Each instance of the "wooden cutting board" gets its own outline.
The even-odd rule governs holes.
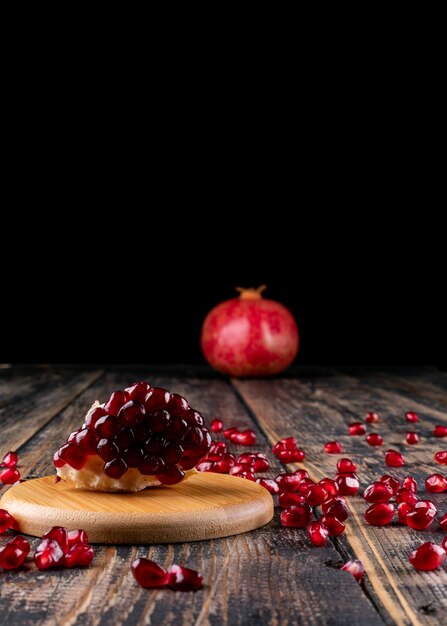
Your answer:
[[[0,501],[0,507],[5,509],[17,520],[19,532],[40,537],[52,526],[63,526],[70,530],[81,528],[87,531],[91,542],[111,544],[172,543],[210,539],[242,533],[258,528],[270,522],[273,516],[273,499],[267,491],[255,482],[228,475],[208,473],[198,473],[177,485],[151,488],[135,493],[105,493],[77,489],[62,481],[55,483],[55,475],[26,481],[9,489]]]

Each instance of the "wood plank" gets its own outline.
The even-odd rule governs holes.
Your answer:
[[[64,370],[39,373],[34,381],[27,376],[13,375],[8,386],[8,393],[4,392],[3,403],[0,409],[0,421],[2,429],[2,438],[0,442],[0,460],[8,450],[16,450],[71,402],[90,385],[101,376],[102,371],[76,372],[68,372]]]
[[[212,541],[146,547],[97,547],[94,567],[84,570],[38,572],[34,570],[0,574],[5,623],[34,626],[38,623],[73,625],[148,624],[158,625],[171,623],[204,625],[217,624],[303,624],[310,625],[348,623],[361,626],[374,626],[384,623],[360,587],[350,575],[339,570],[342,560],[331,542],[325,548],[311,548],[304,530],[281,528],[277,515],[267,527],[246,534]],[[72,429],[77,426],[93,400],[106,397],[113,389],[124,386],[135,377],[121,373],[108,374],[85,392],[23,447],[21,457],[26,471],[33,475],[43,475],[52,471],[52,452]],[[154,381],[185,394],[197,408],[212,416],[219,414],[226,423],[246,428],[254,424],[226,381],[199,379],[188,381],[163,377]],[[137,555],[152,558],[161,564],[181,563],[200,571],[204,574],[205,588],[196,594],[143,590],[137,586],[130,572],[130,563]],[[266,441],[256,427],[258,438],[256,449],[265,451]],[[281,469],[270,454],[273,476]]]
[[[349,376],[329,374],[317,377],[312,376],[298,380],[277,379],[268,382],[256,381],[233,381],[236,387],[268,436],[271,443],[286,435],[296,435],[306,452],[306,461],[303,465],[315,479],[334,475],[337,456],[325,454],[321,449],[325,441],[337,439],[343,443],[345,456],[352,458],[358,464],[358,474],[363,487],[388,472],[400,479],[411,472],[417,479],[424,494],[423,477],[441,467],[433,463],[433,452],[443,446],[427,437],[425,443],[412,447],[404,445],[403,438],[408,426],[403,417],[408,399],[397,390],[383,389]],[[438,525],[434,521],[433,530],[418,532],[397,524],[383,528],[368,526],[362,517],[367,505],[360,497],[350,498],[351,516],[348,521],[346,537],[339,540],[341,544],[347,539],[357,557],[364,562],[368,576],[368,583],[395,624],[441,624],[447,604],[446,590],[447,574],[444,569],[433,573],[417,573],[408,562],[408,554],[423,541],[431,540],[440,543],[445,534],[438,531]],[[374,429],[385,437],[384,449],[375,449],[368,446],[362,437],[348,437],[347,424],[362,417],[369,410],[376,410],[384,420]],[[386,468],[384,461],[384,451],[389,448],[399,449],[406,452],[408,463],[404,468]],[[429,435],[433,421],[447,420],[439,408],[432,408],[424,401],[424,417],[431,425],[421,424],[418,429]],[[441,514],[447,510],[447,495],[428,494],[439,506]],[[411,408],[417,411],[422,405],[418,400]]]

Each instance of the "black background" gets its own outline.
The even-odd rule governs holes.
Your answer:
[[[184,207],[177,217],[171,216],[167,207],[157,213],[129,211],[122,224],[103,213],[97,228],[89,219],[89,212],[70,213],[71,224],[53,224],[50,217],[44,222],[56,232],[44,231],[41,215],[34,224],[28,223],[28,234],[7,260],[11,271],[3,275],[3,338],[0,347],[0,362],[152,364],[203,363],[199,341],[201,324],[208,311],[220,301],[236,296],[235,287],[269,285],[265,296],[281,301],[294,312],[302,336],[297,364],[362,365],[434,365],[445,367],[445,339],[442,294],[445,287],[439,233],[430,221],[391,222],[389,212],[366,209],[349,214],[315,207],[306,214],[298,206],[287,211],[271,208],[259,213],[254,207],[207,209],[202,217],[193,215],[193,209]],[[29,258],[24,270],[14,268],[14,260],[20,252]],[[291,223],[290,210],[297,218],[297,227]]]

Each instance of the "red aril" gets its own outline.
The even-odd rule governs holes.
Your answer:
[[[92,563],[94,556],[93,548],[89,545],[85,543],[78,543],[73,545],[69,551],[65,556],[64,561],[64,566],[70,568],[78,566],[85,567],[89,566]]]
[[[308,487],[305,494],[304,494],[307,501],[311,506],[317,506],[321,505],[324,501],[328,499],[328,493],[324,487],[320,484],[313,484]]]
[[[439,519],[439,523],[442,530],[447,532],[447,513],[446,513]]]
[[[234,475],[233,473],[233,475],[239,478],[243,478],[251,481],[255,481],[256,479],[255,475],[253,472],[249,471],[242,471]]]
[[[446,552],[442,547],[430,542],[425,542],[409,555],[409,560],[415,569],[425,571],[431,571],[440,567],[444,562],[446,558]]]
[[[232,443],[247,446],[252,445],[256,443],[256,435],[253,430],[249,429],[239,432],[233,432],[230,436],[230,440]]]
[[[433,493],[441,493],[447,490],[447,479],[439,473],[434,473],[426,478],[425,482],[426,490]]]
[[[405,502],[403,502],[398,505],[398,519],[399,523],[406,524],[407,524],[407,516],[409,512],[413,510],[413,506]]]
[[[357,470],[357,466],[355,464],[351,459],[347,458],[343,458],[338,460],[336,466],[339,473],[355,472]]]
[[[322,510],[323,514],[327,514],[335,516],[339,521],[343,522],[348,518],[349,514],[347,504],[345,498],[342,496],[337,496],[326,501],[322,505]]]
[[[361,580],[364,574],[364,567],[363,563],[359,560],[350,560],[341,567],[341,570],[349,572],[357,581]]]
[[[58,543],[64,554],[68,552],[69,548],[67,532],[66,528],[57,526],[54,526],[47,531],[43,536],[42,534],[42,539],[53,539]]]
[[[294,492],[284,492],[279,494],[278,500],[278,504],[281,508],[285,509],[292,505],[302,504],[307,502],[305,496],[299,494]]]
[[[348,429],[349,435],[353,436],[364,435],[366,432],[366,426],[361,422],[355,422],[350,424],[349,423]]]
[[[0,509],[0,534],[2,534],[7,530],[14,527],[15,521],[13,517],[4,509]]]
[[[324,487],[328,495],[328,498],[332,498],[338,495],[339,493],[339,489],[338,485],[335,481],[335,480],[329,478],[325,478],[321,480],[320,480],[318,484]]]
[[[407,488],[399,488],[395,495],[396,497],[396,503],[400,503],[405,502],[413,506],[415,505],[418,499],[415,493]]]
[[[289,310],[281,304],[272,300],[261,298],[264,286],[257,289],[239,289],[241,296],[223,302],[210,311],[203,324],[201,338],[202,350],[206,359],[211,366],[227,375],[234,376],[270,376],[281,372],[291,364],[297,353],[298,347],[298,329],[295,321]]]
[[[417,481],[410,475],[404,478],[402,482],[402,488],[408,489],[410,491],[414,493],[417,493],[418,488],[417,483]]]
[[[223,435],[226,439],[230,439],[232,434],[240,431],[239,430],[237,427],[232,427],[223,431]]]
[[[329,454],[338,454],[342,453],[343,449],[342,444],[338,441],[330,441],[325,444],[324,445],[324,451]]]
[[[299,487],[302,480],[300,475],[288,473],[283,473],[278,475],[275,479],[281,491],[296,491]],[[311,485],[313,482],[311,480]]]
[[[366,442],[371,446],[381,446],[383,443],[383,439],[381,435],[377,433],[371,433],[366,436]]]
[[[302,469],[297,469],[291,474],[298,477],[300,481],[306,478],[309,478],[309,475],[307,471]]]
[[[410,445],[414,445],[418,443],[419,441],[419,436],[416,432],[412,431],[408,431],[406,435],[406,442]]]
[[[267,471],[271,468],[270,467],[268,460],[262,456],[258,455],[255,459],[252,466],[255,473],[262,473]]]
[[[391,503],[385,502],[373,504],[366,510],[364,515],[366,520],[368,524],[380,526],[389,524],[393,520],[395,512],[394,506]]]
[[[0,483],[9,484],[13,484],[20,480],[20,474],[18,470],[14,468],[4,467],[0,467]]]
[[[139,558],[132,562],[131,567],[131,571],[139,585],[144,588],[158,588],[167,586],[169,580],[169,576],[167,572],[153,561],[145,558]]]
[[[425,501],[418,501],[412,510],[407,512],[406,517],[406,522],[408,526],[416,530],[424,530],[428,528],[432,523],[437,512],[430,506],[425,503]]]
[[[37,546],[34,556],[35,563],[39,570],[41,570],[63,565],[64,557],[64,552],[55,539],[43,539]]]
[[[386,474],[381,477],[380,482],[385,482],[383,483],[387,484],[392,490],[394,496],[398,490],[400,486],[400,484],[398,480],[392,476]]]
[[[69,548],[73,547],[75,544],[80,543],[88,544],[88,536],[86,530],[78,529],[80,530],[68,531],[67,536],[68,544]]]
[[[447,550],[447,537],[446,537],[442,540],[441,545],[441,546],[446,552]]]
[[[386,452],[385,457],[385,461],[387,466],[392,467],[402,467],[405,463],[403,455],[399,452],[391,449]]]
[[[305,457],[305,454],[303,450],[297,448],[294,450],[284,450],[277,453],[278,459],[283,463],[294,463],[303,461]]]
[[[309,523],[312,516],[312,510],[310,506],[306,503],[301,503],[303,504],[292,505],[283,510],[280,515],[281,522],[283,526],[288,527],[305,528]]]
[[[406,420],[411,423],[415,423],[419,421],[419,417],[416,413],[412,411],[409,411],[405,413]]]
[[[335,516],[328,514],[322,516],[321,522],[327,529],[330,536],[338,536],[342,534],[345,529],[345,525],[339,520]]]
[[[436,453],[435,452],[434,459],[435,461],[440,464],[447,464],[447,451],[440,451]]]
[[[222,431],[223,429],[223,421],[217,418],[216,418],[212,420],[211,425],[211,431],[215,433],[218,433]]]
[[[377,413],[373,412],[368,412],[365,418],[365,421],[369,423],[375,423],[379,422],[379,417]]]
[[[280,451],[285,450],[292,450],[296,448],[297,446],[297,439],[294,437],[286,437],[281,439],[273,446],[272,450],[274,454],[276,454]]]
[[[309,524],[307,528],[307,532],[310,540],[313,546],[321,547],[324,546],[329,535],[329,532],[322,522],[314,521]]]
[[[352,473],[343,473],[338,475],[334,478],[339,488],[339,493],[342,495],[355,495],[358,491],[360,487],[359,481],[356,475]]]
[[[196,571],[185,567],[173,564],[168,571],[169,579],[168,586],[175,591],[199,591],[203,586],[203,582],[202,575]]]
[[[309,486],[310,486],[316,483],[309,478],[305,478],[300,481],[297,491],[300,494],[305,496]]]
[[[386,502],[393,496],[393,492],[390,486],[385,483],[386,482],[376,481],[371,484],[367,487],[363,493],[363,497],[367,502],[371,503],[375,503]]]
[[[0,464],[0,466],[2,466],[7,467],[12,469],[16,468],[18,461],[18,456],[17,452],[13,451],[9,451],[4,457]]]
[[[446,437],[447,435],[447,426],[441,425],[436,425],[434,430],[433,433],[435,437],[440,437],[438,438]]]
[[[273,495],[280,493],[280,489],[278,484],[277,484],[275,480],[271,479],[258,478],[257,477],[256,482],[266,489]]]
[[[27,540],[24,537],[18,536],[12,540],[0,547],[0,568],[8,570],[19,568],[24,562],[30,550],[30,546]]]

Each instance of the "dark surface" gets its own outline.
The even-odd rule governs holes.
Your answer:
[[[280,525],[277,512],[271,524],[257,531],[220,540],[168,546],[96,547],[94,566],[84,569],[38,572],[31,562],[20,572],[0,572],[1,624],[15,625],[180,624],[257,624],[314,624],[341,625],[419,624],[442,625],[447,604],[445,568],[433,573],[418,573],[407,563],[408,552],[427,539],[439,542],[445,535],[439,532],[435,521],[431,530],[417,533],[395,523],[387,528],[374,528],[363,523],[364,502],[359,498],[350,498],[351,512],[345,535],[328,542],[325,548],[311,548],[304,530],[286,529]],[[229,381],[189,369],[187,377],[171,370],[146,373],[150,381],[185,394],[208,418],[219,415],[227,425],[255,428],[258,442],[251,449],[267,451],[273,477],[282,469],[268,449],[280,436],[296,435],[306,452],[305,466],[314,478],[333,475],[337,456],[322,453],[323,442],[337,437],[345,446],[344,455],[354,458],[362,486],[386,472],[382,457],[389,446],[406,452],[407,467],[389,470],[400,478],[411,472],[417,477],[424,498],[423,477],[434,470],[433,452],[446,446],[429,435],[435,423],[447,423],[447,376],[434,370],[388,372],[372,370],[356,374],[325,369],[300,371],[298,376],[267,381]],[[27,370],[0,371],[0,417],[2,428],[0,455],[10,449],[18,449],[23,478],[52,474],[52,452],[74,427],[78,427],[93,399],[104,399],[112,391],[145,374],[141,371]],[[164,566],[176,561],[202,571],[205,588],[197,594],[144,590],[137,586],[129,571],[131,561],[137,556],[149,556]],[[384,449],[369,448],[361,438],[348,437],[346,425],[372,409],[379,411],[382,421],[375,429],[385,437]],[[411,409],[420,412],[422,419],[415,429],[423,436],[420,444],[410,449],[401,442],[407,427],[402,414]],[[338,569],[345,560],[355,557],[363,559],[368,573],[362,585]],[[447,509],[447,495],[434,496],[441,513]],[[0,540],[3,544],[11,534],[7,532]],[[237,453],[247,450],[239,446]]]

